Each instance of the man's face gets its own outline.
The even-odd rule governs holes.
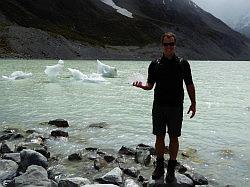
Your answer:
[[[172,57],[174,55],[176,46],[174,37],[169,37],[165,36],[162,44],[163,48],[164,54],[166,57]]]

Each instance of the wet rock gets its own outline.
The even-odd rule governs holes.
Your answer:
[[[40,153],[48,159],[49,157],[50,159],[50,152],[47,151],[46,147],[42,147],[42,148],[35,149],[36,152]]]
[[[15,162],[11,160],[7,160],[4,159],[0,160],[0,183],[7,179],[11,179],[16,176],[16,173],[18,168],[18,164]]]
[[[194,185],[193,181],[189,178],[186,176],[182,174],[177,173],[175,174],[176,178],[176,183],[179,184],[184,184],[188,187],[188,186],[193,187]]]
[[[49,167],[47,171],[48,171],[48,178],[58,182],[62,179],[66,178],[70,175],[69,174],[67,170],[63,165],[59,164],[57,165],[55,165],[51,167]]]
[[[81,160],[82,160],[82,154],[80,153],[74,153],[68,156],[68,160],[72,161]]]
[[[36,165],[41,166],[46,169],[48,168],[48,163],[47,158],[42,155],[42,154],[37,152],[33,150],[27,149],[25,149],[20,152],[21,163],[20,164],[22,170],[23,168],[24,172],[28,166],[32,165]]]
[[[48,122],[48,124],[53,125],[59,127],[69,127],[68,121],[67,121],[63,119],[54,119],[56,120],[52,120]]]
[[[26,130],[25,132],[28,134],[36,133],[36,130]]]
[[[129,155],[133,155],[133,157],[136,153],[136,151],[134,149],[125,147],[126,146],[122,146],[118,153],[120,154]]]
[[[45,143],[44,142],[46,139],[43,135],[36,132],[33,133],[29,135],[25,138],[25,142],[29,142],[36,143],[41,145]]]
[[[89,125],[88,127],[91,128],[106,128],[110,125],[109,124],[105,122],[101,122],[99,123],[94,123]]]
[[[115,160],[115,157],[114,157],[110,155],[104,155],[103,157],[105,161],[107,161],[109,163]]]
[[[121,185],[122,183],[122,170],[118,167],[115,168],[100,178],[95,179],[95,181],[96,181],[103,184],[110,184]]]
[[[148,166],[150,164],[151,158],[150,152],[147,150],[138,150],[137,148],[135,156],[135,162],[138,163],[142,164],[143,165]]]
[[[66,132],[59,130],[55,130],[51,132],[51,136],[56,137],[68,137],[68,132]]]
[[[0,148],[0,153],[2,154],[7,153],[11,153],[14,151],[11,151],[11,150],[7,144],[5,143],[7,142],[2,142]]]
[[[155,149],[154,147],[148,145],[142,144],[138,144],[136,148],[136,149],[140,149],[141,151],[141,149],[148,150],[149,151],[151,155],[155,155],[156,154]]]
[[[181,154],[182,156],[187,158],[194,157],[197,152],[197,150],[196,149],[188,148],[188,149],[182,152]]]
[[[139,170],[134,167],[129,167],[131,168],[126,168],[122,169],[124,173],[125,174],[132,177],[137,178],[140,172]]]
[[[15,134],[11,133],[8,133],[0,136],[0,141],[7,140],[8,140]]]
[[[102,168],[106,167],[108,164],[106,160],[100,157],[100,158],[95,159],[94,162],[94,167],[96,170],[100,170]]]
[[[203,176],[197,173],[186,173],[188,174],[184,174],[191,179],[192,181],[193,179],[194,184],[197,185],[207,185],[208,184],[208,180]]]
[[[124,187],[140,187],[134,180],[130,179],[126,179],[124,183]]]
[[[43,167],[35,165],[32,165],[28,167],[25,173],[19,176],[14,178],[13,182],[16,187],[34,186],[52,187],[57,187],[57,184],[48,178],[47,172]]]
[[[75,177],[73,178],[66,178],[59,181],[58,186],[59,187],[80,187],[87,184],[91,184],[91,182],[86,178],[79,177]]]
[[[20,157],[20,153],[5,153],[2,157],[2,158],[7,160],[11,160],[17,163],[18,164],[20,164],[21,158]]]
[[[22,134],[18,133],[16,134],[15,134],[11,137],[14,139],[19,139],[24,137]]]
[[[184,173],[187,171],[187,168],[184,166],[180,164],[176,166],[176,169],[178,172],[183,174]]]

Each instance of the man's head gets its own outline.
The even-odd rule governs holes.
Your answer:
[[[164,33],[161,38],[161,41],[165,57],[170,58],[175,54],[176,43],[176,39],[175,34],[174,34],[171,32],[166,32],[168,33]]]

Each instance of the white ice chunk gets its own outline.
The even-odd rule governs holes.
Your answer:
[[[93,83],[98,83],[107,81],[102,77],[102,75],[95,73],[89,74],[91,75],[86,75],[84,74],[80,71],[76,69],[68,68],[68,69],[71,73],[74,79],[78,81]]]
[[[63,69],[64,65],[64,64],[63,60],[59,60],[58,63],[58,64],[50,66],[46,66],[45,73],[48,77],[49,81],[53,81],[57,79],[57,76],[59,76]]]
[[[4,76],[3,74],[2,78],[5,80],[15,80],[28,78],[32,76],[32,73],[27,73],[20,71],[16,71],[14,72],[8,77],[9,76]]]
[[[97,60],[97,73],[103,75],[101,76],[106,77],[113,78],[117,76],[117,69],[114,67],[112,67],[102,63],[101,61]]]

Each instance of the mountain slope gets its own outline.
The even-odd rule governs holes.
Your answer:
[[[132,52],[136,52],[134,56],[139,55],[139,58],[152,58],[160,55],[159,39],[162,34],[167,31],[171,31],[175,32],[178,38],[178,50],[179,54],[191,59],[250,59],[250,40],[231,29],[222,22],[200,8],[190,0],[112,0],[116,5],[132,13],[133,18],[128,17],[121,14],[114,8],[103,0],[76,0],[72,1],[58,0],[45,0],[41,1],[37,0],[0,0],[0,15],[13,24],[27,28],[35,28],[47,32],[54,37],[54,35],[60,35],[71,42],[76,41],[88,47],[107,47],[112,46],[116,52],[123,49],[114,47],[115,46],[139,46],[140,48],[127,48]],[[11,24],[7,23],[1,25],[3,31],[10,37],[6,26]],[[84,54],[80,51],[77,51],[78,57],[85,58]],[[151,49],[152,53],[147,55],[144,48]],[[4,38],[6,46],[8,43],[8,38]],[[16,52],[19,48],[12,45]],[[48,58],[53,56],[47,54]],[[43,48],[47,48],[46,43]],[[14,45],[18,45],[16,41]],[[27,55],[33,57],[34,55]]]

